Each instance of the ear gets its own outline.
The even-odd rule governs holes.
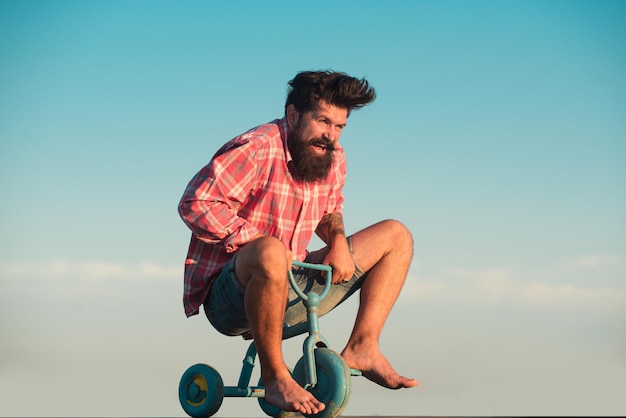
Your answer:
[[[286,116],[289,128],[294,129],[297,125],[300,117],[300,113],[295,107],[293,104],[289,104],[286,110]]]

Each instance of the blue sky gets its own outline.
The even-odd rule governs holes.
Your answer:
[[[0,416],[182,416],[175,392],[182,371],[198,361],[216,365],[227,384],[234,384],[246,344],[217,334],[203,317],[184,318],[182,306],[182,264],[190,235],[175,210],[187,182],[223,142],[251,127],[281,116],[287,83],[299,70],[330,68],[368,79],[379,93],[375,103],[353,114],[341,139],[348,154],[345,217],[349,233],[385,218],[401,219],[414,234],[415,256],[405,289],[383,335],[382,346],[397,369],[420,380],[420,388],[392,393],[356,379],[346,415],[553,415],[626,413],[621,396],[626,388],[626,60],[626,3],[618,1],[355,1],[303,3],[286,2],[62,1],[0,1],[0,394]],[[352,301],[322,322],[322,330],[337,350],[345,343],[356,307]],[[254,400],[225,400],[219,416],[263,416]],[[284,348],[289,361],[296,363],[299,341]]]

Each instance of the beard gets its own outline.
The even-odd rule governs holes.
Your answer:
[[[287,135],[287,143],[294,165],[296,169],[298,178],[306,182],[316,182],[327,178],[329,172],[334,160],[334,152],[335,148],[334,144],[330,141],[321,137],[314,138],[310,140],[305,140],[301,138],[299,126]],[[320,146],[326,150],[321,156],[313,150],[313,146]]]

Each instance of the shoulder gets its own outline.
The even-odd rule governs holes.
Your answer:
[[[253,152],[260,152],[275,149],[282,149],[283,142],[281,137],[280,120],[274,120],[274,121],[261,125],[255,127],[229,141],[217,151],[216,156],[218,156],[233,150],[237,149],[248,153]]]

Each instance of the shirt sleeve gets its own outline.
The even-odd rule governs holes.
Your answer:
[[[236,144],[219,151],[209,164],[202,168],[190,181],[180,201],[178,210],[181,217],[197,238],[203,242],[225,246],[226,252],[234,252],[243,244],[249,241],[260,232],[256,227],[237,215],[238,210],[242,204],[248,198],[254,183],[257,166],[255,158],[256,154],[250,142]]]

